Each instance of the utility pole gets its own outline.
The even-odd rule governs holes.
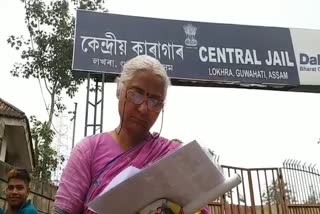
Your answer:
[[[71,120],[72,122],[72,120],[74,121],[73,125],[73,129],[72,142],[72,146],[71,150],[72,149],[74,148],[75,138],[75,133],[76,121],[77,111],[77,107],[78,103],[77,102],[73,103],[75,104],[75,108],[73,112],[72,111],[73,115],[73,116]]]

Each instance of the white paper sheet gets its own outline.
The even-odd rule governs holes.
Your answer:
[[[229,190],[233,187],[224,176],[217,165],[214,164],[196,141],[187,144],[144,169],[109,189],[89,203],[89,207],[94,210],[99,214],[110,214],[114,213],[121,214],[134,214],[149,204],[161,198],[166,198],[181,205],[182,207],[186,207],[191,210],[197,207],[194,211],[200,208],[198,206],[214,200],[215,192],[214,188],[218,188],[219,192],[223,190],[220,195]],[[232,184],[237,185],[237,182]]]
[[[100,194],[101,195],[108,191],[119,184],[136,174],[141,171],[141,170],[135,167],[131,166],[128,167],[122,171],[116,176],[115,176],[107,186]]]

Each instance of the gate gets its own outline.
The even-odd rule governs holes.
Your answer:
[[[229,176],[236,173],[240,175],[242,179],[242,183],[230,191],[225,194],[215,202],[209,204],[212,214],[283,214],[281,213],[300,214],[320,214],[320,176],[318,171],[314,167],[299,164],[299,162],[285,161],[282,168],[250,168],[250,169],[228,166],[222,166],[224,173]]]

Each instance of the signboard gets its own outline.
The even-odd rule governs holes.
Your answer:
[[[138,55],[146,54],[159,59],[171,78],[179,79],[253,84],[290,85],[295,86],[300,84],[298,71],[303,63],[309,63],[316,60],[319,65],[320,56],[315,53],[309,54],[306,46],[306,52],[297,53],[302,46],[303,41],[302,36],[305,32],[301,30],[285,28],[264,27],[197,22],[160,19],[129,16],[78,10],[77,15],[74,49],[73,70],[91,72],[120,73],[123,65],[128,59]],[[299,75],[302,80],[313,78],[307,75]],[[297,41],[291,39],[292,32],[296,37]],[[295,48],[295,44],[301,44]],[[315,36],[319,40],[320,36]]]
[[[298,73],[299,71],[300,85],[320,85],[320,31],[315,30],[297,29],[290,29],[291,36],[297,63]]]

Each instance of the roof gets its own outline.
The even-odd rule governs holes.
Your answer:
[[[4,100],[0,98],[0,116],[3,116],[13,118],[17,118],[22,119],[26,118],[26,117],[25,113],[16,107],[12,105]]]

